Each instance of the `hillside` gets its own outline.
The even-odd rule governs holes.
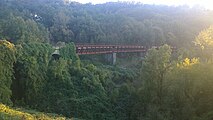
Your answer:
[[[118,2],[111,2],[103,4],[83,4],[75,2],[66,2],[62,0],[0,0],[0,114],[0,119],[60,119],[70,119],[75,118],[87,120],[213,120],[213,70],[213,11],[204,9],[199,7],[177,6],[153,5],[148,5],[140,3]],[[75,44],[92,44],[135,45],[143,46],[145,50],[135,53],[125,53],[121,50],[122,53],[116,53],[117,58],[117,63],[113,65],[109,64],[111,54],[81,55],[76,54],[76,48]],[[56,49],[56,45],[61,46],[56,57],[52,54]],[[88,49],[93,51],[94,47],[89,46]],[[100,49],[109,49],[101,46]],[[111,52],[115,52],[114,47]],[[81,50],[86,49],[83,46]]]
[[[135,4],[126,2],[113,2],[102,4],[92,5],[94,4],[81,4],[76,2],[64,3],[63,0],[39,0],[35,1],[31,0],[27,2],[16,0],[1,0],[0,17],[0,39],[7,39],[14,43],[26,42],[28,41],[49,42],[53,44],[58,42],[58,41],[79,43],[102,44],[138,44],[147,46],[168,44],[174,46],[188,48],[192,46],[192,42],[199,32],[213,24],[213,11],[208,10],[198,7],[191,8],[187,6],[180,6],[152,5],[143,4],[139,3]]]

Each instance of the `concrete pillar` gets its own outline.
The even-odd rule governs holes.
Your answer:
[[[105,61],[110,64],[113,65],[117,64],[116,63],[116,53],[112,53],[108,54],[104,54]]]
[[[112,53],[112,64],[115,65],[116,63],[116,53],[114,53],[116,52]]]

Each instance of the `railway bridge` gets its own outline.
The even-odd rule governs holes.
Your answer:
[[[98,44],[100,45],[94,44],[76,44],[76,53],[79,55],[83,55],[100,54],[109,54],[112,56],[110,57],[113,65],[116,63],[116,54],[119,53],[142,53],[147,51],[147,48],[145,46],[135,45],[102,45]]]
[[[76,54],[81,55],[86,55],[103,54],[111,54],[112,62],[112,64],[115,64],[116,62],[116,54],[119,53],[142,53],[146,52],[149,48],[145,47],[146,46],[136,45],[113,45],[97,44],[77,44],[75,45],[76,49]],[[59,51],[60,47],[55,47],[55,51],[56,50],[53,54],[59,54]],[[153,46],[151,47],[158,48],[157,46]]]

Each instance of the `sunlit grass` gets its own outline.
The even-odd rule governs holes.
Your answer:
[[[45,114],[41,112],[32,111],[30,110],[18,109],[14,109],[9,107],[5,105],[0,103],[0,120],[67,120],[67,118],[59,116],[60,115],[52,114]]]

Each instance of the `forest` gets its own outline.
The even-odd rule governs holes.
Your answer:
[[[60,0],[0,0],[0,119],[5,120],[58,119],[53,117],[43,117],[43,113],[48,115],[50,113],[65,119],[94,120],[213,120],[213,59],[213,11],[205,9],[201,7],[154,5],[130,2],[110,2],[103,4],[84,4]],[[118,63],[115,65],[108,64],[104,59],[104,55],[80,56],[76,54],[75,44],[101,44],[140,45],[150,48],[146,53],[143,58],[139,58],[136,54],[119,55],[124,57],[118,59]],[[18,112],[15,112],[9,108],[21,108],[43,112],[39,116],[35,117]],[[53,59],[54,46],[63,42],[65,43],[64,47],[60,49],[61,58],[57,59]],[[158,46],[158,49],[151,47]],[[172,47],[176,47],[175,51]]]

